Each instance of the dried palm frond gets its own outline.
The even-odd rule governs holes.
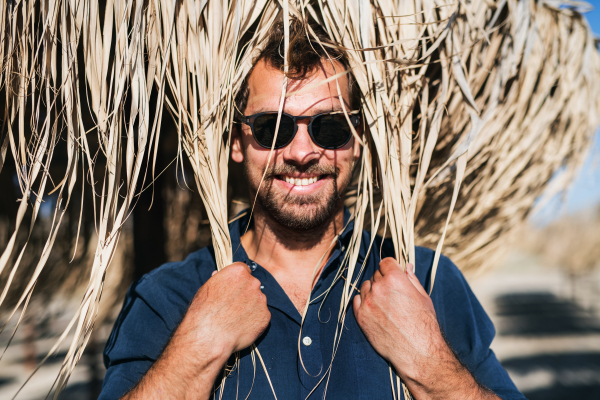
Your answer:
[[[527,217],[540,196],[549,197],[565,189],[575,176],[590,149],[594,132],[599,123],[600,62],[594,37],[583,17],[570,8],[559,8],[557,3],[518,1],[499,2],[492,14],[482,2],[475,2],[470,10],[486,33],[485,38],[469,37],[468,32],[461,33],[461,58],[483,124],[479,136],[472,141],[468,149],[468,161],[464,182],[453,217],[448,227],[444,250],[463,271],[493,266],[496,252],[502,250],[511,239],[511,234]],[[452,183],[438,175],[423,194],[422,206],[416,228],[420,245],[435,246],[442,229],[441,219]],[[435,150],[436,154],[448,154],[462,144],[454,139],[464,134],[471,125],[456,87],[448,101],[448,116],[442,124],[443,135]],[[444,162],[443,157],[434,157],[433,171]],[[486,13],[493,16],[480,19]]]
[[[362,96],[362,106],[368,131],[359,167],[358,183],[351,194],[356,229],[345,262],[351,277],[356,264],[362,228],[390,234],[402,265],[415,259],[415,243],[436,247],[436,264],[444,242],[446,252],[467,269],[481,264],[525,217],[553,174],[561,172],[564,179],[553,181],[559,190],[567,184],[585,156],[600,111],[600,61],[590,30],[576,10],[530,0],[455,2],[435,0],[283,1],[117,1],[52,1],[0,1],[0,78],[5,99],[0,140],[0,172],[10,150],[23,196],[16,217],[15,229],[0,257],[0,271],[11,269],[0,299],[1,306],[28,244],[14,247],[26,212],[31,212],[30,233],[45,194],[56,191],[57,200],[50,232],[38,264],[10,316],[26,304],[43,269],[77,182],[91,190],[99,239],[84,298],[67,331],[75,328],[75,336],[61,369],[56,396],[64,386],[89,339],[98,310],[104,276],[114,254],[123,223],[135,205],[138,192],[149,185],[158,172],[154,170],[164,106],[177,123],[179,165],[188,158],[209,220],[219,270],[232,262],[232,248],[227,226],[227,169],[233,100],[271,25],[277,18],[310,20],[322,25],[331,38],[348,50],[350,66]],[[348,278],[341,303],[346,310],[354,287]],[[50,165],[63,164],[64,175],[50,177]],[[65,146],[66,159],[55,160],[56,147]]]

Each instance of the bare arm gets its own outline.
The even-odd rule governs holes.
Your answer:
[[[186,350],[177,345],[172,341],[165,350],[160,358],[148,371],[138,384],[121,399],[185,399],[190,398],[209,399],[214,383],[226,361],[225,353],[208,355],[196,360],[185,356]]]
[[[266,303],[266,298],[260,290],[260,282],[250,274],[249,267],[242,263],[235,263],[225,268],[206,282],[197,292],[185,316],[160,357],[131,391],[122,397],[123,400],[140,399],[209,399],[215,382],[231,354],[248,347],[262,334],[271,319]]]
[[[385,258],[380,264],[380,268],[370,281],[366,281],[362,284],[360,295],[355,296],[353,306],[357,321],[370,343],[381,356],[390,362],[415,397],[420,400],[429,399],[500,399],[496,395],[478,383],[466,367],[461,363],[445,341],[437,321],[433,303],[414,274],[413,266],[409,266],[407,273],[402,272],[397,262],[391,258]]]

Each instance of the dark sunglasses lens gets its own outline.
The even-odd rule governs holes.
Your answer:
[[[326,149],[336,149],[345,145],[353,134],[344,114],[331,114],[317,117],[312,123],[312,132],[315,143],[320,146]]]
[[[275,132],[277,121],[277,113],[273,114],[263,114],[255,118],[253,125],[255,138],[259,144],[264,147],[271,148],[275,137]],[[283,147],[289,143],[293,137],[294,133],[294,123],[293,119],[283,114],[281,117],[279,133],[276,140],[275,149]]]

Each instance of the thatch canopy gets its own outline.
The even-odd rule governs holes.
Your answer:
[[[93,207],[98,240],[85,295],[74,321],[75,339],[63,367],[58,389],[63,387],[89,337],[98,308],[103,279],[113,257],[122,227],[136,203],[137,195],[160,171],[154,170],[164,110],[175,123],[179,160],[188,159],[210,223],[219,269],[231,262],[231,244],[226,226],[229,215],[228,190],[229,133],[233,114],[232,102],[273,20],[296,18],[321,24],[333,40],[348,50],[352,72],[362,95],[362,108],[368,128],[354,190],[348,195],[357,227],[386,232],[393,240],[402,264],[414,260],[414,244],[430,246],[451,256],[464,269],[482,268],[528,214],[543,190],[563,190],[578,169],[588,150],[600,110],[600,60],[592,33],[576,8],[550,1],[516,0],[457,2],[430,0],[365,0],[328,2],[187,0],[182,2],[93,0],[33,1],[0,1],[0,79],[2,83],[2,130],[0,134],[0,172],[10,151],[22,197],[14,216],[15,225],[0,256],[0,271],[17,272],[28,242],[16,243],[17,232],[33,230],[45,194],[56,192],[56,206],[39,261],[12,312],[27,301],[46,262],[67,209],[83,198],[72,197],[77,184],[93,194],[85,207]],[[347,261],[350,277],[357,259],[359,236],[355,234]],[[344,302],[347,307],[351,285],[348,279]],[[6,280],[0,306],[12,281]]]

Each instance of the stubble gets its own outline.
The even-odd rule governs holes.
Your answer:
[[[322,226],[332,218],[341,199],[350,181],[351,174],[344,178],[340,179],[340,170],[333,166],[314,163],[301,166],[289,163],[285,163],[268,168],[261,186],[260,181],[262,177],[261,171],[252,171],[244,161],[244,170],[248,180],[251,194],[254,197],[258,191],[257,204],[268,213],[279,224],[289,229],[301,231],[310,231]],[[314,175],[328,175],[328,181],[322,190],[315,194],[303,195],[289,193],[283,193],[274,189],[273,183],[277,176],[298,174],[303,173]]]

